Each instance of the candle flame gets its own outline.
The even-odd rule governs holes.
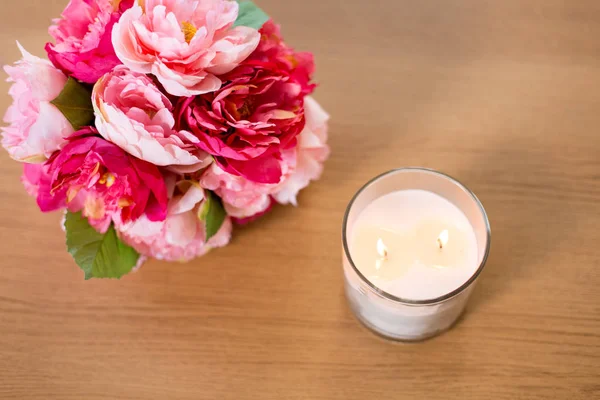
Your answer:
[[[441,232],[437,239],[438,244],[440,249],[442,249],[448,242],[449,238],[449,234],[448,230],[445,230]]]
[[[377,251],[380,256],[385,259],[386,257],[387,259],[388,250],[384,243],[383,242],[383,241],[380,237],[377,242]]]

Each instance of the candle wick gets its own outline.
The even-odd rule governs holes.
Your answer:
[[[443,249],[444,245],[447,244],[449,234],[448,230],[445,230],[441,232],[442,233],[438,236],[437,240],[440,250]]]
[[[382,260],[387,260],[388,251],[387,248],[383,242],[384,241],[380,238],[377,242],[377,252],[379,256],[380,256]]]

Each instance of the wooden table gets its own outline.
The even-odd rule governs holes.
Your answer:
[[[315,96],[332,115],[330,143],[334,151],[322,179],[300,195],[300,208],[280,207],[258,223],[238,230],[230,246],[189,264],[150,263],[121,281],[83,281],[83,276],[66,252],[57,214],[42,215],[19,183],[20,166],[0,154],[0,399],[212,399],[310,400],[387,399],[599,399],[600,387],[600,2],[592,0],[481,1],[329,0],[263,0],[259,3],[283,25],[287,42],[316,53],[320,88]],[[348,309],[342,290],[340,231],[345,204],[363,183],[380,172],[405,165],[429,166],[457,177],[477,193],[487,209],[492,224],[492,253],[464,318],[454,329],[432,340],[416,344],[400,344],[384,341],[360,326]],[[49,18],[58,15],[67,0],[23,0],[2,6],[0,33],[3,64],[17,59],[15,38],[36,55],[42,55]],[[9,97],[1,96],[1,110],[9,105]]]

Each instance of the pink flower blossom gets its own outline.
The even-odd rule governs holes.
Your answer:
[[[255,183],[242,177],[230,174],[224,171],[217,164],[212,164],[204,173],[200,180],[200,185],[205,188],[213,191],[222,199],[225,209],[230,216],[238,218],[247,218],[263,212],[270,208],[271,203],[270,194],[274,189],[275,185]]]
[[[115,53],[111,40],[113,26],[119,19],[122,12],[131,7],[133,0],[71,0],[63,12],[61,19],[55,19],[48,32],[55,40],[57,44],[47,43],[46,48],[49,58],[56,67],[60,69],[66,74],[87,83],[94,83],[103,75],[121,63]]]
[[[33,163],[43,162],[64,143],[64,138],[73,133],[73,128],[60,111],[50,102],[58,96],[64,87],[67,80],[66,76],[49,62],[34,56],[29,53],[18,44],[24,58],[13,66],[5,66],[5,70],[9,76],[8,82],[14,82],[9,91],[14,101],[5,114],[4,120],[10,126],[2,128],[2,145],[15,160]]]
[[[307,186],[311,181],[319,179],[323,170],[323,165],[329,155],[330,151],[327,141],[327,132],[328,128],[327,123],[329,116],[312,97],[308,96],[304,100],[306,122],[305,127],[298,137],[298,145],[295,150],[296,152],[296,160],[295,167],[292,173],[281,182],[273,196],[278,203],[297,205],[296,197],[299,191]]]
[[[54,154],[48,162],[48,173],[50,177],[50,190],[43,199],[51,199],[53,204],[65,202],[69,205],[83,190],[83,215],[100,231],[107,229],[111,220],[124,222],[138,219],[143,214],[150,220],[157,221],[164,220],[166,216],[167,200],[167,192],[163,176],[156,166],[128,155],[115,145],[97,136],[88,136],[94,132],[90,127],[76,133],[62,150]],[[52,210],[51,204],[41,204],[42,210]]]
[[[260,39],[258,31],[248,27],[232,27],[238,15],[238,5],[235,1],[223,0],[139,0],[135,5],[124,13],[114,28],[112,40],[116,52],[121,61],[133,71],[154,74],[169,94],[186,97],[216,91],[221,85],[221,80],[216,76],[231,71],[255,49]]]
[[[184,180],[177,185],[171,185],[170,192],[171,199],[169,202],[167,218],[162,222],[150,221],[145,215],[134,222],[126,223],[115,222],[115,226],[122,240],[138,251],[141,255],[169,261],[187,261],[205,254],[213,248],[225,246],[230,242],[232,226],[230,218],[226,218],[217,234],[207,242],[204,224],[198,217],[205,200],[205,191],[198,185]]]
[[[223,77],[227,82],[225,86],[216,92],[180,100],[176,113],[181,128],[187,131],[197,139],[195,143],[199,148],[214,156],[215,161],[221,169],[233,175],[238,175],[256,183],[277,184],[282,180],[282,152],[296,146],[296,137],[304,127],[303,101],[300,84],[290,79],[287,73],[278,69],[273,64],[254,61],[245,63]]]
[[[207,154],[199,150],[190,141],[196,139],[174,129],[175,122],[172,112],[173,107],[169,98],[160,91],[151,78],[143,74],[129,71],[125,66],[119,66],[112,72],[102,77],[93,88],[92,100],[96,116],[96,127],[102,136],[120,147],[131,155],[159,166],[176,165],[192,166],[197,169],[207,163]]]
[[[215,192],[222,200],[225,208],[229,215],[233,217],[236,222],[245,223],[253,220],[269,211],[272,205],[271,199],[275,199],[278,203],[297,205],[297,195],[299,191],[307,187],[310,182],[319,178],[323,170],[323,164],[328,157],[330,151],[327,142],[327,123],[329,116],[313,98],[309,96],[304,99],[306,123],[304,128],[298,137],[298,145],[294,148],[283,151],[280,163],[282,170],[281,182],[277,184],[264,184],[251,181],[243,177],[231,174],[214,164],[205,170],[199,182],[202,186]]]

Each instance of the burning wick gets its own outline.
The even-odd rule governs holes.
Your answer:
[[[380,237],[377,242],[377,251],[380,256],[384,259],[387,259],[388,251],[388,250],[384,243],[383,242],[383,241]]]
[[[449,239],[449,234],[448,230],[443,230],[437,239],[437,243],[438,243],[440,249],[442,249],[447,243]]]
[[[387,259],[388,252],[387,248],[383,242],[382,238],[378,239],[376,247],[377,247],[377,253],[379,254],[380,258],[376,260],[376,269],[379,270],[383,264]]]

